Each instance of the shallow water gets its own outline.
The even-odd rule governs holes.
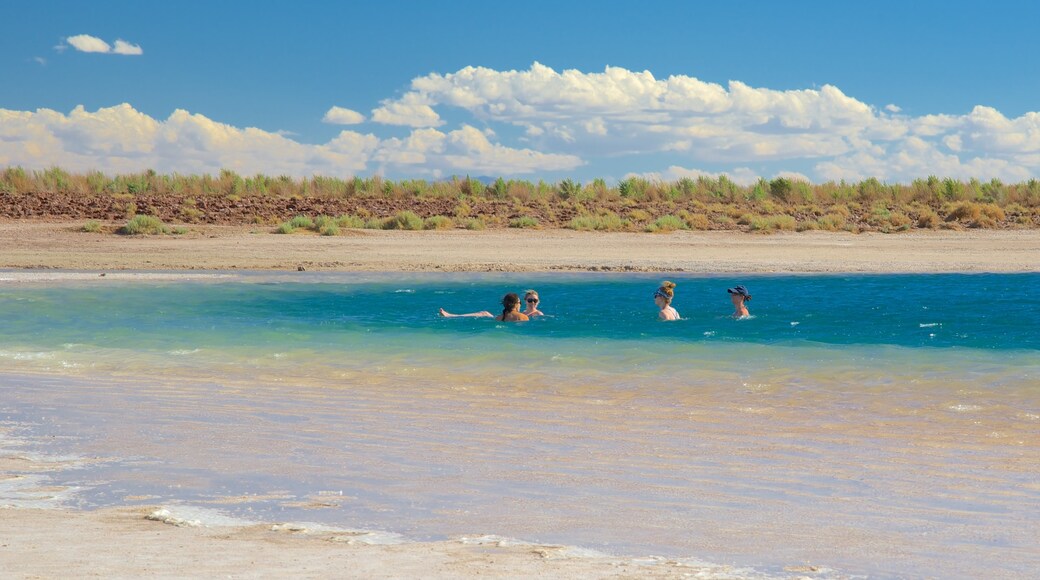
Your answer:
[[[588,547],[616,554],[690,557],[769,570],[806,563],[875,576],[922,575],[1021,576],[1040,566],[1040,301],[1036,275],[678,277],[676,306],[686,320],[657,323],[651,297],[658,278],[585,275],[308,275],[259,274],[178,283],[94,281],[0,285],[2,417],[24,428],[41,451],[101,458],[77,470],[55,474],[56,483],[82,488],[69,502],[86,508],[133,503],[189,502],[260,521],[305,521],[395,532],[417,539],[484,533]],[[536,286],[551,317],[522,325],[436,317],[437,307],[460,311],[492,309],[502,293]],[[732,321],[725,288],[741,282],[751,287],[753,319]]]

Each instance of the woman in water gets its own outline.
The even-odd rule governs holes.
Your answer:
[[[524,296],[524,300],[526,304],[523,314],[524,314],[531,318],[538,316],[544,316],[544,313],[538,309],[539,301],[540,301],[538,293],[534,290],[527,290]]]
[[[735,309],[733,316],[735,318],[743,318],[749,316],[749,312],[745,304],[746,302],[751,300],[752,298],[746,287],[742,285],[735,286],[737,287],[727,289]]]
[[[515,293],[508,293],[502,298],[503,311],[501,315],[496,317],[492,313],[485,311],[461,314],[457,314],[449,313],[442,308],[438,311],[441,316],[449,318],[460,317],[470,317],[493,318],[502,321],[525,321],[529,320],[528,315],[519,311],[520,305],[520,297]]]
[[[668,281],[664,281],[658,289],[653,293],[654,301],[660,310],[659,315],[659,320],[668,321],[680,319],[679,313],[671,305],[674,294],[675,283]]]

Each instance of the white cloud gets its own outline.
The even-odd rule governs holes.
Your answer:
[[[438,176],[448,172],[488,173],[505,175],[575,168],[583,162],[577,156],[544,153],[528,149],[515,149],[491,141],[486,133],[469,126],[447,133],[430,128],[416,129],[405,139],[381,139],[375,135],[344,131],[325,144],[300,143],[277,132],[230,126],[184,110],[175,110],[166,120],[157,120],[125,104],[90,112],[80,105],[66,115],[53,110],[19,111],[0,109],[0,167],[14,165],[37,169],[56,165],[75,171],[133,172],[151,168],[161,172],[214,173],[225,167],[243,173],[346,176],[387,171],[402,176]]]
[[[909,115],[893,104],[877,109],[828,84],[818,89],[776,90],[734,81],[721,85],[681,74],[659,79],[649,72],[607,67],[601,72],[561,71],[536,63],[527,70],[500,71],[476,66],[415,78],[401,96],[380,101],[368,120],[412,130],[394,137],[345,131],[327,144],[298,143],[289,133],[234,127],[179,110],[165,120],[152,119],[127,105],[88,112],[79,107],[66,116],[52,111],[0,111],[0,163],[104,168],[129,166],[181,171],[212,171],[224,166],[303,175],[318,172],[339,175],[375,171],[405,177],[450,173],[509,174],[568,171],[588,164],[593,174],[634,172],[673,180],[678,176],[719,175],[685,167],[734,168],[726,172],[735,182],[757,181],[764,165],[777,175],[821,180],[875,177],[887,181],[907,181],[930,174],[1012,180],[1040,177],[1040,113],[1030,112],[1012,119],[992,107],[978,106],[964,114]],[[360,112],[332,106],[322,119],[327,123],[356,124],[367,120]],[[67,39],[71,46],[100,48],[104,41],[83,35]],[[450,119],[462,118],[448,128],[441,109],[452,108]]]
[[[124,55],[139,55],[143,54],[142,48],[138,45],[131,44],[120,39],[117,39],[112,53]]]
[[[135,45],[118,38],[115,42],[114,48],[105,41],[99,38],[85,34],[67,37],[65,41],[78,51],[90,53],[95,53],[129,55],[139,55],[143,54],[143,50],[139,45]],[[59,52],[63,52],[66,45],[59,45],[54,48]]]
[[[385,100],[381,102],[382,106],[372,111],[372,120],[378,123],[391,125],[408,126],[416,128],[442,126],[444,123],[433,109],[426,98],[415,93],[409,93],[397,101]]]
[[[47,62],[45,58],[37,56],[38,57],[33,57],[33,61],[41,65],[42,66],[46,66]]]
[[[979,177],[1040,174],[1040,112],[1009,120],[993,108],[979,106],[966,115],[901,116],[902,109],[892,103],[879,110],[827,84],[818,89],[780,90],[750,86],[735,79],[724,86],[681,74],[659,79],[649,72],[607,67],[601,72],[557,71],[536,62],[527,70],[499,70],[469,66],[452,73],[432,73],[415,79],[401,99],[383,101],[384,108],[420,102],[432,109],[448,107],[460,108],[485,124],[503,123],[523,128],[522,140],[538,147],[574,154],[586,159],[653,155],[665,152],[682,156],[693,166],[703,163],[743,166],[767,162],[816,166],[815,180],[872,176],[890,180],[908,180],[945,169],[958,176],[980,171]]]
[[[773,178],[785,178],[792,181],[799,181],[809,183],[813,182],[809,177],[804,174],[798,172],[786,171],[779,171]]]
[[[325,114],[322,120],[325,123],[347,125],[359,124],[365,121],[365,116],[356,111],[336,106],[332,106]]]
[[[81,52],[96,53],[107,53],[111,51],[111,46],[106,42],[99,38],[84,34],[69,36],[66,40],[72,47]]]
[[[683,178],[689,178],[696,179],[701,177],[716,179],[724,175],[730,180],[740,185],[749,185],[755,183],[761,178],[759,174],[747,167],[736,168],[732,171],[712,172],[696,169],[685,168],[672,165],[665,172],[629,173],[625,177],[641,177],[652,181],[673,182]]]

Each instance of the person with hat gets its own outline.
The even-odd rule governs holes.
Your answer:
[[[735,318],[744,318],[749,316],[749,312],[745,304],[753,298],[744,285],[739,285],[732,288],[727,289],[735,309],[733,316]]]

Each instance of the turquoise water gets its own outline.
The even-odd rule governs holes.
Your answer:
[[[7,326],[0,347],[33,346],[52,348],[71,343],[110,348],[167,350],[183,348],[292,348],[336,351],[375,341],[397,345],[407,341],[434,339],[431,349],[446,341],[478,337],[492,349],[519,336],[546,340],[575,339],[594,344],[606,340],[639,340],[647,344],[678,341],[694,345],[716,342],[777,345],[888,345],[908,347],[956,347],[1004,350],[1040,348],[1040,293],[1035,290],[1040,274],[977,275],[826,276],[746,277],[742,278],[680,277],[675,304],[686,320],[674,325],[653,325],[656,313],[651,297],[658,278],[587,276],[528,277],[433,275],[365,282],[361,276],[326,276],[327,281],[296,283],[297,276],[256,276],[256,281],[136,284],[85,284],[69,287],[8,287],[0,290],[0,313]],[[553,319],[506,329],[483,320],[441,320],[435,316],[438,306],[454,312],[495,310],[505,291],[523,291],[527,285],[538,288]],[[727,318],[732,310],[725,289],[737,283],[748,284],[756,298],[748,304],[755,320],[735,324]]]
[[[103,463],[55,478],[83,489],[74,501],[81,507],[168,502],[216,506],[230,514],[268,521],[302,520],[391,531],[416,539],[483,533],[586,546],[617,554],[689,556],[771,570],[807,562],[870,575],[1020,574],[1040,564],[1040,296],[1038,274],[674,277],[680,322],[658,323],[651,295],[661,278],[629,275],[417,275],[264,273],[176,282],[108,279],[0,284],[0,390],[0,411],[35,437],[43,450],[107,458]],[[548,317],[520,325],[436,316],[440,306],[452,312],[493,310],[503,293],[537,288]],[[726,289],[741,282],[752,290],[751,319],[733,321]]]

